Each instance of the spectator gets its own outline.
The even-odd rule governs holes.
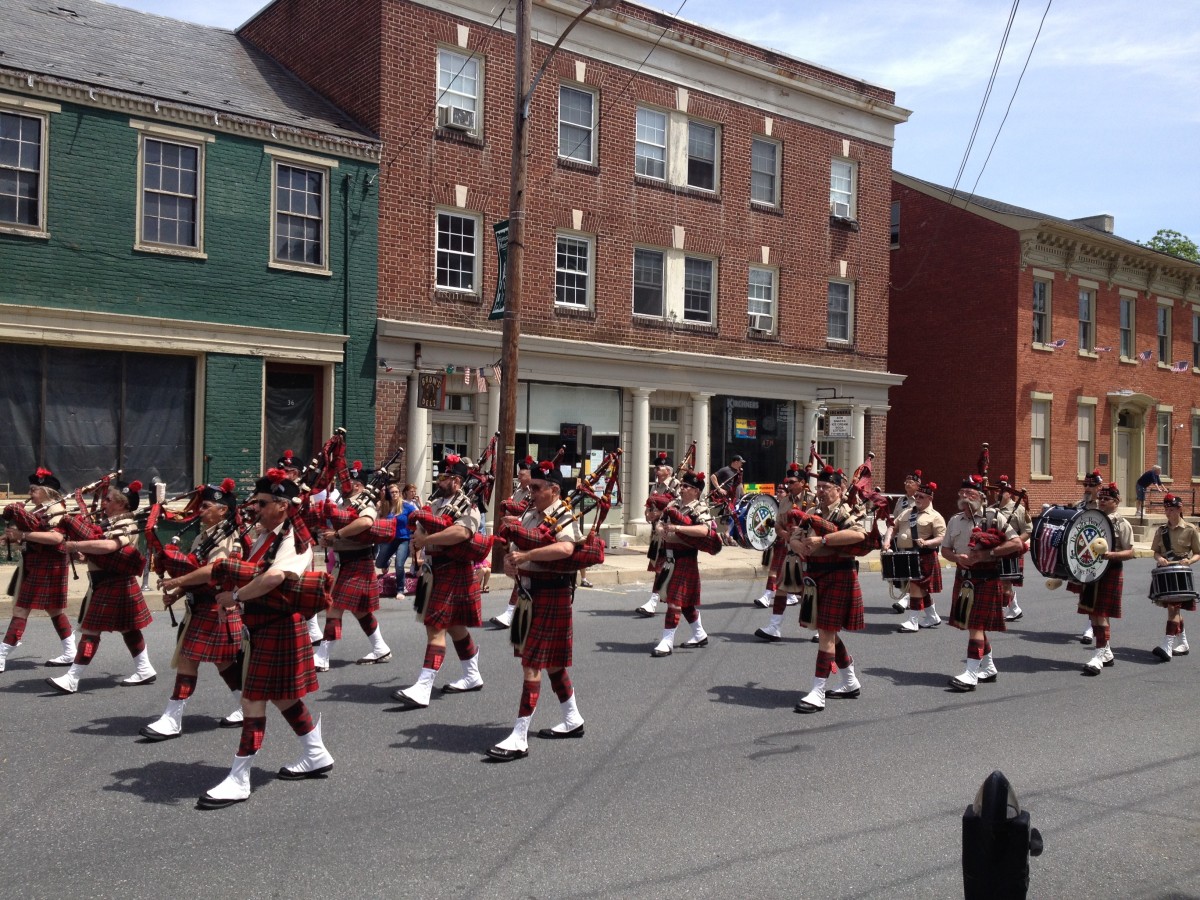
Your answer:
[[[376,567],[386,574],[393,556],[395,560],[397,581],[403,582],[404,569],[409,557],[411,548],[411,534],[408,524],[408,515],[418,508],[416,485],[406,484],[402,492],[398,484],[388,484],[385,496],[381,501],[379,509],[380,519],[396,519],[396,538],[391,542],[379,545],[377,550]]]
[[[1142,516],[1144,512],[1144,507],[1147,490],[1163,492],[1164,488],[1161,478],[1161,465],[1155,465],[1140,476],[1136,483],[1137,507],[1137,515]]]

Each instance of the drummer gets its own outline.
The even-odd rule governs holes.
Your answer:
[[[996,506],[1008,516],[1010,523],[1022,541],[1023,549],[1017,556],[1019,574],[1015,579],[1003,581],[1006,603],[1003,611],[1006,622],[1018,621],[1024,616],[1016,595],[1016,588],[1023,586],[1024,554],[1028,549],[1032,530],[1032,525],[1027,508],[1021,501],[1025,494],[1016,488],[1007,475],[1002,475],[995,484],[997,492]]]
[[[1128,521],[1117,513],[1120,496],[1116,483],[1111,483],[1098,489],[1096,495],[1099,510],[1110,518],[1113,534],[1113,546],[1099,556],[1109,561],[1105,571],[1097,580],[1085,585],[1070,584],[1067,589],[1080,594],[1077,612],[1089,616],[1096,646],[1095,652],[1083,669],[1084,674],[1094,676],[1100,674],[1103,668],[1115,665],[1110,645],[1110,618],[1122,618],[1123,562],[1133,558],[1132,529]]]
[[[1183,499],[1168,492],[1162,500],[1168,523],[1156,529],[1152,543],[1152,550],[1157,566],[1190,566],[1200,560],[1200,533],[1194,525],[1183,519]],[[1180,610],[1196,611],[1196,601],[1194,597],[1171,603],[1171,594],[1153,600],[1156,604],[1167,608],[1167,620],[1164,641],[1151,652],[1161,661],[1168,662],[1175,656],[1187,655],[1189,651]]]
[[[895,519],[895,549],[902,551],[917,551],[919,555],[921,578],[908,581],[908,608],[911,616],[896,629],[901,633],[916,633],[922,628],[935,628],[942,623],[932,594],[940,593],[943,587],[941,568],[938,552],[946,533],[946,524],[943,516],[932,507],[932,499],[938,485],[932,481],[916,482],[912,495],[913,505]],[[906,479],[906,491],[910,485]]]
[[[905,475],[903,484],[904,494],[897,499],[892,511],[892,522],[899,522],[902,516],[914,506],[914,497],[917,487],[923,482],[923,474],[921,469],[915,469]],[[893,603],[893,610],[898,614],[904,614],[908,609],[910,594],[905,594]],[[896,549],[892,546],[883,549]]]
[[[1096,494],[1102,483],[1102,477],[1099,469],[1095,469],[1084,477],[1083,484],[1083,499],[1075,504],[1075,508],[1082,510],[1099,508],[1096,498]],[[1094,637],[1093,627],[1089,619],[1087,627],[1079,636],[1079,641],[1085,645],[1092,645]]]

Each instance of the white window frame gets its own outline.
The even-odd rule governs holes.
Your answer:
[[[1030,468],[1031,480],[1049,480],[1051,476],[1051,433],[1052,395],[1035,393],[1031,400],[1030,425]],[[1040,469],[1038,465],[1039,450],[1042,464]]]
[[[1161,468],[1161,478],[1168,479],[1172,478],[1171,461],[1171,434],[1173,426],[1173,412],[1164,410],[1159,406],[1156,417],[1156,462]]]
[[[595,240],[593,236],[577,232],[559,231],[556,235],[555,258],[555,291],[554,302],[556,307],[564,309],[589,310],[594,309]],[[585,280],[584,289],[584,300],[583,304],[562,302],[559,298],[559,275],[579,275],[578,270],[559,268],[559,242],[565,240],[584,244],[586,248],[586,269],[582,273]]]
[[[1080,287],[1079,292],[1078,335],[1079,349],[1080,354],[1094,354],[1096,343],[1096,290],[1089,287]]]
[[[271,268],[324,276],[332,275],[329,263],[331,256],[329,239],[331,214],[330,197],[332,174],[338,167],[338,160],[298,153],[289,149],[265,145],[264,153],[272,158],[270,193],[270,240],[268,264]],[[278,171],[281,166],[322,172],[322,260],[320,264],[308,264],[276,259],[277,221],[278,216],[277,201]]]
[[[776,334],[778,325],[777,305],[778,289],[778,268],[764,266],[750,266],[748,270],[747,295],[748,304],[747,309],[750,325],[754,329],[755,316],[769,315],[771,321],[770,327],[761,330],[769,334]],[[756,296],[756,290],[760,290],[765,286],[761,284],[755,285],[755,274],[766,275],[769,279],[769,285],[765,285],[770,293],[769,297]]]
[[[1119,343],[1118,350],[1120,359],[1129,361],[1135,359],[1137,354],[1136,343],[1136,298],[1124,295],[1120,295],[1119,300],[1118,318],[1119,332]],[[1128,325],[1124,320],[1128,311]]]
[[[597,123],[598,97],[595,91],[577,83],[561,83],[559,88],[558,123],[558,154],[559,158],[589,165],[595,165],[597,156]],[[567,90],[590,97],[590,120],[587,126],[572,122],[565,122],[563,118],[563,95]],[[579,141],[574,142],[571,146],[564,148],[563,132],[564,127],[588,132],[587,142],[589,151],[586,157],[573,155],[571,150],[578,147]]]
[[[683,271],[682,300],[680,308],[680,320],[695,325],[714,325],[716,321],[717,287],[717,263],[715,259],[694,254],[683,256]],[[707,318],[703,319],[695,317],[695,312],[686,309],[688,282],[687,266],[693,263],[698,263],[709,267],[707,277],[709,282]]]
[[[206,149],[208,144],[215,142],[215,135],[172,127],[156,123],[131,120],[129,126],[138,131],[137,167],[136,182],[137,187],[134,247],[137,251],[206,259],[204,237],[205,181]],[[174,144],[196,150],[197,155],[196,190],[195,196],[196,210],[196,246],[153,242],[143,240],[145,185],[145,152],[147,140]],[[272,197],[274,202],[276,186],[272,183]],[[272,257],[274,254],[274,240],[272,240]]]
[[[1158,303],[1156,309],[1156,330],[1158,358],[1159,365],[1169,367],[1173,365],[1172,352],[1172,309],[1168,304]]]
[[[1200,410],[1192,409],[1191,416],[1191,478],[1193,482],[1200,481]]]
[[[433,284],[436,291],[453,293],[465,296],[481,296],[482,288],[483,227],[482,215],[465,209],[439,206],[434,210],[434,251]],[[442,215],[453,216],[474,223],[475,243],[474,250],[470,255],[472,259],[472,289],[439,284],[439,273],[438,256],[441,251],[439,244],[439,237],[441,233],[440,219]],[[458,251],[448,251],[460,257],[469,255]]]
[[[38,210],[37,223],[30,225],[13,222],[0,222],[0,233],[13,234],[44,239],[49,239],[47,206],[49,171],[50,115],[61,112],[61,105],[10,95],[0,94],[0,112],[38,120],[40,124],[40,148],[38,176]]]
[[[751,146],[751,162],[750,197],[752,203],[763,206],[776,207],[780,206],[780,182],[782,147],[780,142],[764,136],[753,135]],[[774,156],[773,170],[768,173],[755,168],[754,155],[755,148],[759,145],[771,148]],[[769,176],[771,180],[771,199],[763,199],[755,196],[755,190],[754,179],[756,175],[763,177]]]
[[[1094,464],[1095,456],[1095,423],[1097,408],[1097,400],[1089,398],[1081,398],[1078,403],[1077,446],[1077,478],[1081,479],[1095,468]]]
[[[843,157],[836,157],[831,160],[830,169],[830,216],[857,221],[857,197],[858,165],[855,160]],[[849,191],[845,190],[841,185],[841,179],[849,180]],[[845,168],[846,172],[838,171]],[[844,204],[845,210],[840,209]]]
[[[483,122],[484,61],[482,57],[459,48],[442,46],[437,50],[435,86],[436,110],[444,108],[456,108],[470,110],[474,115],[475,127],[464,133],[477,137],[482,134]],[[475,95],[453,89],[457,81],[464,76],[469,62],[475,64]],[[443,71],[448,75],[448,85],[443,89]]]
[[[855,283],[838,279],[829,279],[827,287],[827,305],[826,338],[828,342],[847,346],[853,344],[854,334]],[[832,314],[833,310],[831,304],[833,289],[835,285],[847,287],[846,298],[847,302],[846,317],[846,337],[835,337],[832,332]]]
[[[632,263],[636,272],[638,253],[656,254],[662,262],[662,314],[638,312],[633,306],[635,292],[631,297],[631,307],[635,318],[654,320],[666,320],[674,323],[705,327],[715,327],[718,321],[720,265],[717,258],[673,249],[641,245],[635,245]],[[686,317],[685,302],[687,265],[689,261],[699,261],[711,267],[709,302],[709,317],[705,320]],[[636,293],[636,281],[632,287]]]
[[[719,124],[696,118],[688,118],[686,132],[687,144],[685,158],[684,182],[689,189],[710,193],[718,193],[720,187],[722,130]],[[713,143],[712,148],[712,187],[705,187],[691,182],[691,167],[693,158],[691,152],[691,133],[693,127],[711,130]]]
[[[1192,321],[1192,363],[1193,371],[1200,371],[1200,311],[1193,309],[1191,317]]]
[[[1052,320],[1053,280],[1046,278],[1034,277],[1033,282],[1033,291],[1031,297],[1031,303],[1033,330],[1032,346],[1045,347],[1053,342]],[[1037,311],[1038,291],[1039,287],[1044,288],[1042,299],[1045,307],[1042,312]],[[1038,340],[1038,323],[1040,317],[1044,323],[1042,340]]]
[[[671,117],[666,111],[648,106],[638,106],[635,113],[635,174],[641,177],[653,180],[667,182],[670,170],[670,155],[669,150],[671,138]],[[661,117],[663,124],[662,145],[643,138],[641,132],[642,124],[639,120],[643,113]],[[642,159],[653,160],[653,157],[644,155],[641,151],[641,147],[654,148],[662,152],[661,164],[662,168],[662,176],[654,175],[640,170],[640,163]]]

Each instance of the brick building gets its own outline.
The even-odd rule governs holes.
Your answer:
[[[0,6],[0,272],[0,410],[0,486],[22,490],[36,465],[48,465],[71,487],[118,466],[145,482],[158,475],[175,493],[210,477],[251,479],[286,446],[305,454],[338,424],[348,424],[353,448],[365,457],[373,453],[374,329],[376,294],[378,140],[276,63],[232,33],[84,0],[59,6],[16,0]]]
[[[1029,490],[1031,507],[1079,500],[1083,475],[1097,467],[1120,486],[1124,503],[1132,507],[1137,476],[1157,462],[1169,487],[1189,496],[1200,479],[1200,265],[1149,249],[1115,235],[1111,216],[1066,220],[978,196],[950,198],[950,190],[896,172],[893,184],[891,301],[889,367],[908,376],[903,386],[893,392],[888,448],[893,473],[918,466],[936,480],[952,485],[975,467],[982,440],[990,443],[991,475],[1009,474]]]
[[[551,60],[533,98],[517,453],[552,454],[566,424],[589,424],[597,449],[622,444],[629,453],[626,509],[639,518],[650,456],[660,448],[677,457],[692,438],[698,443],[698,467],[708,471],[741,452],[751,481],[772,482],[816,438],[819,412],[842,410],[852,436],[823,447],[837,463],[852,468],[869,448],[883,457],[889,390],[901,381],[887,367],[888,212],[894,127],[908,117],[891,92],[631,3],[587,15]],[[238,31],[381,136],[385,147],[381,169],[378,340],[378,455],[399,443],[407,447],[409,480],[426,486],[434,460],[447,448],[474,453],[498,423],[499,323],[487,320],[498,272],[492,227],[508,215],[513,94],[513,18],[485,0],[275,0]],[[534,0],[534,68],[583,5],[578,0]],[[412,403],[420,378],[447,372],[445,400],[433,411]]]

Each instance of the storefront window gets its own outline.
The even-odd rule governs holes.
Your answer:
[[[522,383],[518,391],[516,450],[517,460],[529,455],[539,460],[553,458],[563,442],[569,443],[563,462],[577,469],[581,464],[576,444],[566,426],[591,426],[591,460],[595,461],[605,452],[616,449],[620,440],[621,394],[618,389],[556,384]]]
[[[793,405],[791,401],[720,396],[714,397],[711,405],[710,464],[714,471],[727,464],[734,455],[744,456],[743,479],[745,484],[778,484],[790,461],[795,440]]]

